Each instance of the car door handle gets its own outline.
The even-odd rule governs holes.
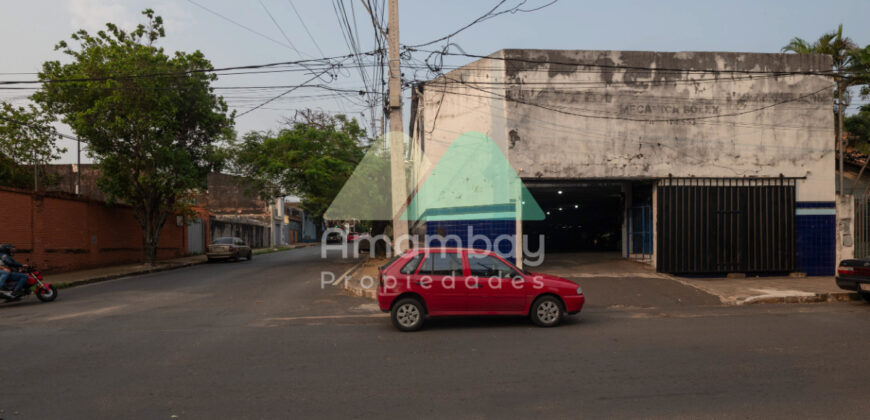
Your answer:
[[[430,282],[418,281],[416,281],[415,284],[417,285],[421,285],[421,286],[430,284]]]
[[[480,284],[473,284],[475,285],[471,285],[468,287],[473,288],[480,288],[484,286]]]

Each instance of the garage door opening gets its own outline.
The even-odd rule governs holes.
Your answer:
[[[544,239],[544,249],[546,253],[569,252],[620,252],[622,248],[622,228],[625,215],[624,198],[622,191],[622,183],[610,182],[580,182],[548,184],[541,184],[526,182],[526,186],[545,214],[545,221],[523,221],[523,232],[528,242],[528,249],[533,250],[541,249],[540,234]]]

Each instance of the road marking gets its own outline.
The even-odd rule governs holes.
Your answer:
[[[372,314],[364,314],[342,315],[334,315],[312,316],[283,317],[266,318],[265,321],[285,321],[308,320],[331,319],[361,318],[377,318],[388,317],[390,314],[382,313],[376,313]]]
[[[54,321],[80,317],[84,316],[95,315],[99,315],[118,310],[127,306],[128,305],[118,305],[114,306],[103,308],[87,311],[68,314],[45,318],[46,321]]]
[[[356,264],[347,270],[335,280],[331,285],[336,286],[345,279],[345,278],[351,271],[355,270],[362,265],[366,261],[363,261]]]

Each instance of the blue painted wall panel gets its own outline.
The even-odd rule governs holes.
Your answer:
[[[836,264],[836,215],[825,214],[821,215],[798,215],[796,217],[796,241],[797,265],[800,271],[812,276],[834,276]],[[820,208],[814,206],[810,208]]]
[[[497,220],[466,220],[432,221],[426,222],[427,242],[432,246],[441,246],[440,242],[436,240],[428,241],[435,235],[439,235],[445,238],[450,235],[456,235],[461,239],[461,245],[448,237],[445,245],[452,247],[460,246],[468,248],[487,249],[487,241],[483,237],[487,238],[494,249],[489,249],[496,252],[504,258],[515,263],[515,256],[511,242],[506,240],[499,241],[495,250],[496,239],[503,235],[515,238],[516,228],[515,219],[499,219]],[[469,234],[469,227],[471,227],[475,240],[472,244]]]

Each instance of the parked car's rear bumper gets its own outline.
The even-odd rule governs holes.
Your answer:
[[[377,298],[380,310],[384,312],[388,312],[391,310],[391,306],[397,295],[399,294],[395,293],[383,293],[379,290],[377,294]]]
[[[859,291],[861,283],[870,283],[870,279],[862,277],[852,276],[838,275],[836,278],[836,283],[839,288],[846,290],[855,291]]]
[[[210,259],[222,259],[237,258],[238,256],[237,252],[208,252],[210,253],[206,253],[207,258]]]
[[[580,312],[585,302],[585,296],[581,294],[582,295],[568,296],[564,296],[562,297],[565,304],[565,309],[568,314],[575,314]]]

